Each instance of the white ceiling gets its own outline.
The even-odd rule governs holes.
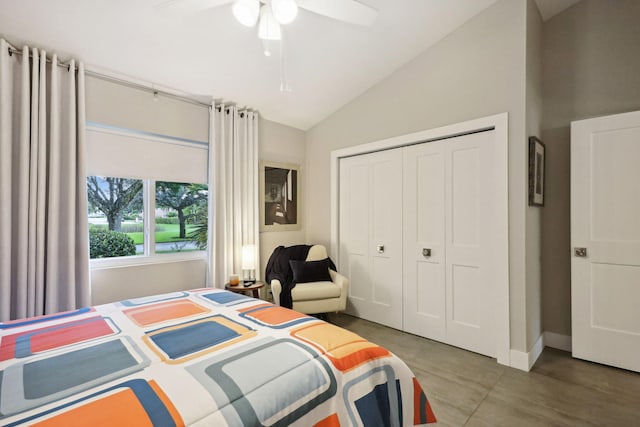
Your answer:
[[[88,67],[108,74],[128,76],[151,85],[175,89],[185,93],[229,101],[259,110],[263,117],[305,130],[311,127],[390,74],[497,0],[360,0],[380,10],[378,18],[372,27],[362,27],[339,22],[301,9],[297,20],[285,28],[286,46],[286,72],[292,92],[280,92],[281,70],[279,56],[265,57],[255,29],[246,28],[235,22],[229,5],[194,13],[175,8],[154,9],[157,0],[0,0],[0,34],[15,44],[28,43],[53,50],[62,57],[71,55],[85,62]]]

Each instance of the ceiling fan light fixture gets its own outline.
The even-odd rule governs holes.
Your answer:
[[[266,4],[261,7],[260,13],[260,17],[258,29],[258,37],[263,40],[281,40],[281,30],[280,25],[273,15],[271,7],[269,4]]]
[[[232,7],[232,11],[234,16],[239,23],[248,27],[252,27],[256,25],[258,18],[260,14],[260,0],[236,0]]]
[[[271,6],[274,18],[281,24],[284,25],[291,23],[296,17],[298,12],[298,8],[297,3],[293,0],[271,0]]]

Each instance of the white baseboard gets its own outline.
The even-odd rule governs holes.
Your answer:
[[[544,332],[543,335],[544,342],[544,346],[570,352],[572,351],[572,337],[570,336],[555,333],[551,332]]]
[[[529,371],[528,364],[528,353],[516,350],[510,349],[510,367],[525,371]]]
[[[545,347],[549,347],[566,351],[571,352],[572,348],[571,336],[564,335],[551,332],[543,332],[529,352],[524,352],[511,349],[510,352],[510,366],[528,372],[535,363]]]
[[[523,352],[515,350],[510,350],[510,366],[517,369],[523,370],[528,372],[534,364],[542,352],[544,345],[544,335],[541,335],[533,346],[529,352]]]

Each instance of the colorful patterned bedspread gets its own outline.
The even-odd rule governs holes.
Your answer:
[[[200,289],[129,300],[63,313],[0,324],[0,425],[75,426],[281,426],[296,425],[308,427],[367,426],[407,426],[435,422],[429,403],[421,387],[407,366],[390,352],[348,331],[308,316],[239,294],[213,289]]]

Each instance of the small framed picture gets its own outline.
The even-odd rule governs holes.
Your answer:
[[[534,136],[529,137],[529,174],[528,178],[529,188],[529,205],[534,206],[544,206],[545,174],[545,145],[541,140]]]

